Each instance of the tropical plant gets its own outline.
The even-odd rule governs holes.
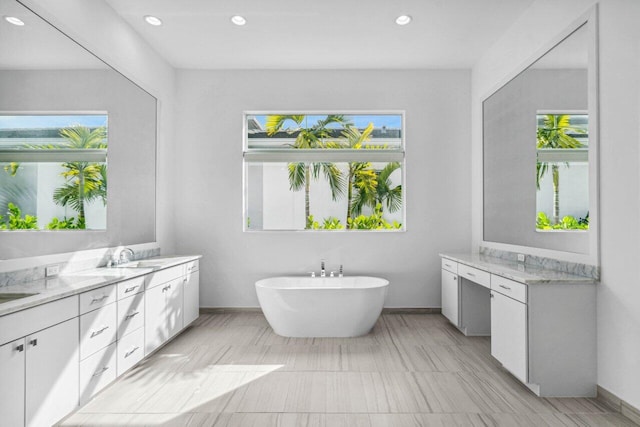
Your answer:
[[[53,195],[54,202],[62,206],[69,206],[78,212],[77,223],[79,228],[85,228],[85,204],[99,198],[106,205],[107,183],[106,175],[107,169],[105,164],[83,162],[66,162],[61,165],[67,170],[61,174],[67,181],[63,186],[56,189]],[[65,140],[64,148],[79,149],[103,149],[107,147],[105,127],[99,127],[92,130],[84,126],[74,126],[60,130],[60,134]]]
[[[292,147],[299,149],[318,149],[327,148],[326,141],[331,135],[330,125],[337,125],[344,126],[349,124],[348,120],[342,115],[328,115],[311,126],[307,126],[307,117],[303,115],[269,115],[266,119],[265,127],[268,136],[272,136],[281,131],[296,135],[295,141]],[[299,162],[288,164],[288,174],[291,191],[305,190],[305,210],[306,228],[310,228],[311,225],[308,220],[310,213],[310,183],[312,178],[317,180],[322,174],[327,180],[331,190],[332,197],[334,201],[343,196],[343,179],[341,171],[335,164],[326,162],[315,163]],[[292,122],[294,127],[288,127]]]
[[[383,218],[382,209],[382,204],[377,204],[374,209],[374,211],[370,216],[360,215],[349,220],[348,228],[353,229],[381,230],[382,229],[400,229],[403,225],[394,220],[391,224]]]
[[[588,213],[586,219],[584,218],[577,219],[572,216],[564,216],[557,224],[552,224],[551,220],[548,217],[544,212],[538,212],[536,224],[536,229],[547,230],[586,230],[589,228],[588,221]]]
[[[84,224],[80,224],[78,220],[73,217],[69,218],[65,217],[61,220],[55,217],[47,224],[46,228],[50,230],[76,229],[84,228]]]
[[[544,117],[542,126],[539,126],[537,130],[537,149],[573,149],[583,147],[582,143],[568,133],[584,133],[584,130],[571,125],[570,120],[571,116],[567,114],[548,114]],[[541,162],[537,162],[536,168],[537,168],[536,184],[539,191],[541,180],[551,167],[553,190],[553,209],[552,220],[553,224],[558,224],[560,220],[559,168],[559,163]],[[568,168],[569,163],[565,163]]]
[[[341,223],[339,219],[331,216],[323,219],[323,223],[322,225],[315,221],[313,215],[310,215],[307,222],[311,226],[309,228],[316,230],[320,229],[331,230],[337,230],[345,228]]]
[[[26,214],[22,218],[22,212],[20,208],[13,203],[9,202],[7,206],[7,210],[8,218],[6,223],[1,215],[0,220],[3,224],[0,228],[5,229],[13,230],[36,229],[38,228],[37,221],[37,217],[32,215]]]

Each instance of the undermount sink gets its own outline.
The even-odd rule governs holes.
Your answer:
[[[161,259],[154,259],[134,261],[117,265],[114,265],[114,267],[121,268],[154,268],[163,267],[171,263],[175,262],[175,259],[165,259],[159,258]]]
[[[18,299],[25,298],[30,296],[37,295],[37,293],[0,293],[0,304],[3,303],[12,301]]]

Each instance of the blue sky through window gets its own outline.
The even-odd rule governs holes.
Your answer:
[[[107,114],[85,115],[37,115],[0,115],[0,129],[34,129],[63,128],[78,125],[92,127],[107,126]]]

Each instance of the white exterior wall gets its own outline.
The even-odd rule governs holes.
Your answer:
[[[640,388],[637,383],[640,376],[640,343],[638,332],[640,328],[640,243],[639,236],[640,200],[640,154],[638,142],[640,137],[640,67],[640,2],[633,0],[599,0],[600,108],[600,214],[601,282],[598,286],[598,309],[596,314],[598,327],[598,384],[634,406],[640,409]],[[537,0],[484,55],[472,70],[472,167],[473,246],[477,248],[482,239],[482,97],[488,95],[507,75],[522,67],[523,63],[596,2],[581,0]]]

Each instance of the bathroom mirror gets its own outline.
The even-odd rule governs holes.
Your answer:
[[[156,99],[148,93],[16,0],[0,0],[0,155],[0,242],[0,260],[155,241],[156,131]]]
[[[520,246],[577,254],[590,263],[597,264],[597,116],[595,16],[591,16],[572,25],[551,44],[551,48],[535,58],[526,68],[485,99],[483,103],[483,242],[486,246],[515,251]]]

